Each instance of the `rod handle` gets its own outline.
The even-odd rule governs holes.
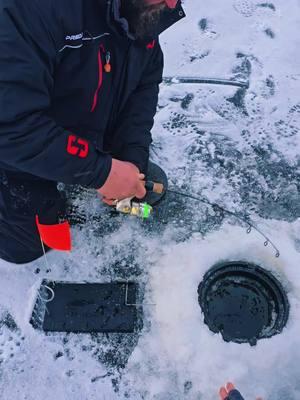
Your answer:
[[[145,187],[147,191],[153,192],[157,194],[163,194],[164,190],[164,185],[160,183],[150,181],[146,181],[145,183]]]

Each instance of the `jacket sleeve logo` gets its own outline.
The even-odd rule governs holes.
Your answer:
[[[67,148],[67,152],[72,155],[81,158],[85,158],[88,156],[89,150],[89,145],[88,141],[85,140],[74,135],[69,135],[68,139]]]

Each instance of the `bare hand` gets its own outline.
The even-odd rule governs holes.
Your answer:
[[[106,204],[113,205],[116,200],[121,200],[126,198],[135,197],[141,199],[146,196],[146,192],[143,181],[145,178],[144,174],[141,174],[138,169],[135,165],[129,162],[125,162],[114,159],[112,161],[112,167],[109,175],[105,183],[98,191],[103,198],[103,200]]]

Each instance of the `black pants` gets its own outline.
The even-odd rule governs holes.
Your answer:
[[[43,252],[36,224],[36,215],[39,215],[39,221],[43,224],[55,224],[59,222],[59,218],[65,214],[66,201],[62,195],[57,189],[57,183],[41,179],[28,174],[0,170],[0,258],[13,263],[21,264],[30,262],[42,256]]]

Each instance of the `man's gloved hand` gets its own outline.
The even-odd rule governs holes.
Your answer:
[[[144,174],[141,174],[138,169],[135,165],[129,162],[120,161],[116,159],[113,159],[110,173],[105,183],[98,191],[102,196],[105,203],[109,205],[113,205],[115,200],[120,200],[132,197],[138,197],[136,198],[141,199],[146,196],[146,192],[143,181],[145,178]]]

